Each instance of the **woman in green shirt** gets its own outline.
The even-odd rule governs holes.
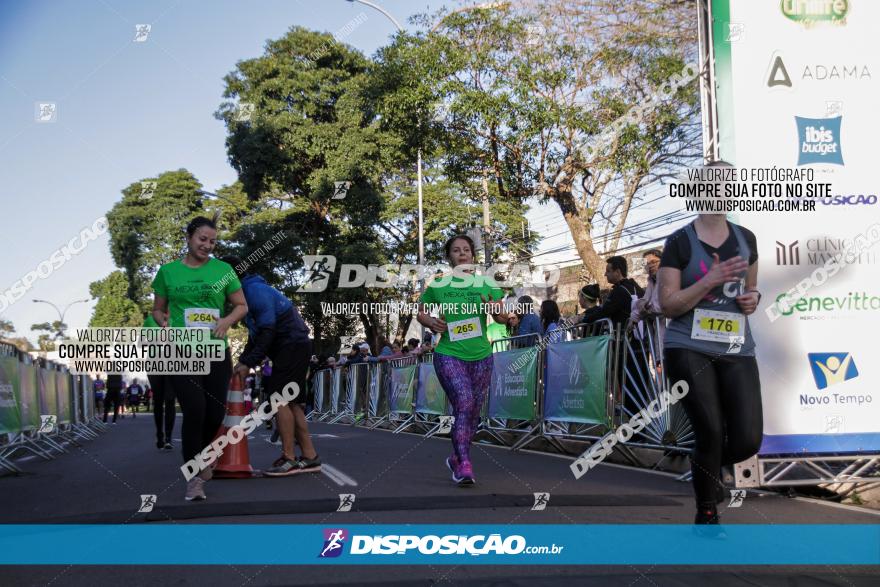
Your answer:
[[[445,461],[452,474],[453,481],[462,486],[475,484],[469,453],[469,448],[479,422],[481,409],[489,387],[493,370],[492,347],[487,335],[487,312],[500,322],[506,321],[507,316],[502,310],[503,293],[490,278],[474,274],[474,243],[468,236],[458,235],[446,242],[444,249],[447,259],[454,270],[452,276],[439,277],[430,283],[420,298],[421,305],[417,319],[419,323],[442,335],[434,353],[433,363],[439,381],[451,403],[455,419],[452,430],[453,454]],[[440,305],[440,318],[432,317],[425,306],[433,304]]]
[[[215,223],[206,217],[196,217],[186,227],[188,251],[184,258],[161,266],[152,284],[155,294],[152,316],[160,327],[210,327],[214,338],[222,339],[227,349],[223,361],[212,361],[209,375],[170,375],[168,380],[180,404],[183,415],[182,430],[182,446],[184,462],[188,462],[212,442],[225,417],[227,392],[232,372],[231,358],[225,335],[230,326],[244,318],[247,313],[247,306],[238,278],[230,265],[211,257],[216,243],[217,232]],[[203,484],[212,477],[209,467],[187,482],[186,501],[205,499]],[[227,303],[232,309],[226,314]]]

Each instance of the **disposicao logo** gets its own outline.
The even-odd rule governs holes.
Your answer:
[[[824,118],[816,119],[795,116],[799,140],[799,149],[798,166],[816,163],[844,165],[840,143],[840,133],[842,117]]]
[[[816,385],[819,390],[856,378],[859,374],[851,353],[807,353],[810,366]]]
[[[329,558],[338,557],[343,553],[345,540],[348,538],[348,533],[345,529],[323,529],[324,539],[323,547],[318,558]]]

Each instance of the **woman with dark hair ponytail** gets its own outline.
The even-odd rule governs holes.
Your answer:
[[[491,314],[498,322],[507,322],[501,301],[504,295],[491,278],[474,274],[474,243],[468,236],[458,235],[447,241],[444,249],[447,259],[454,270],[453,275],[436,278],[429,283],[420,300],[419,323],[442,335],[434,353],[433,363],[439,381],[452,405],[455,418],[452,431],[453,452],[446,461],[454,482],[461,486],[474,485],[474,476],[469,454],[469,448],[479,422],[481,409],[489,387],[493,370],[492,347],[487,336],[487,314]],[[440,317],[432,317],[426,304],[440,304]]]
[[[193,219],[186,227],[187,252],[183,259],[162,265],[152,283],[154,294],[153,318],[160,327],[211,327],[213,339],[222,339],[227,350],[223,361],[212,361],[209,375],[172,375],[167,378],[183,411],[182,434],[183,461],[188,462],[210,444],[221,425],[226,413],[226,395],[232,372],[231,360],[226,334],[229,327],[244,318],[247,313],[247,306],[238,278],[230,265],[211,257],[217,238],[216,220],[199,216]],[[185,498],[189,501],[206,499],[203,484],[212,477],[209,467],[188,481]],[[232,306],[227,314],[226,307]]]

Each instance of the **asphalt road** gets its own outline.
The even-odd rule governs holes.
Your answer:
[[[206,484],[207,502],[185,502],[180,453],[156,450],[151,417],[145,414],[125,419],[95,440],[68,448],[70,452],[52,461],[31,460],[19,461],[26,474],[0,478],[0,523],[214,524],[218,523],[343,525],[350,524],[688,524],[693,518],[691,487],[670,475],[605,464],[576,481],[568,468],[571,459],[537,453],[513,453],[506,449],[477,443],[471,450],[477,485],[463,490],[452,483],[443,461],[450,451],[450,440],[337,425],[315,424],[311,426],[325,471],[284,478],[217,479]],[[430,585],[438,583],[508,585],[709,585],[878,585],[878,569],[861,567],[716,567],[435,566],[340,567],[284,566],[64,566],[0,567],[2,585],[180,585],[201,584],[236,585],[337,584]],[[720,509],[724,524],[876,524],[880,519],[876,512],[751,491],[740,507]],[[280,451],[261,429],[248,440],[253,468],[267,467]],[[273,548],[258,535],[236,537],[230,548]],[[543,511],[533,511],[534,492],[550,492],[549,506]],[[356,495],[351,512],[336,512],[341,492]],[[138,513],[142,494],[157,495],[155,509],[149,513]],[[98,548],[126,548],[122,545],[94,545]]]

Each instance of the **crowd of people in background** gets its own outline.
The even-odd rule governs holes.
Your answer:
[[[644,323],[662,315],[658,297],[657,278],[662,252],[658,249],[651,249],[643,254],[647,276],[645,289],[629,276],[628,260],[621,256],[610,256],[606,262],[605,276],[612,288],[603,293],[597,283],[584,285],[578,292],[578,303],[581,313],[564,320],[557,300],[547,299],[538,304],[531,296],[509,297],[504,303],[511,310],[502,322],[491,320],[486,330],[490,342],[495,343],[495,350],[536,345],[543,338],[547,345],[565,340],[564,327],[591,324],[606,318],[617,327],[626,327],[632,322],[637,337],[644,337]],[[424,339],[413,338],[403,341],[380,337],[375,356],[368,341],[360,340],[350,346],[343,346],[337,354],[319,354],[311,357],[310,366],[312,372],[323,369],[361,363],[372,363],[407,357],[415,357],[434,352],[439,337],[426,330]],[[663,336],[664,320],[659,320],[660,335],[654,337],[657,345],[654,355],[659,361],[663,351],[658,347]]]

